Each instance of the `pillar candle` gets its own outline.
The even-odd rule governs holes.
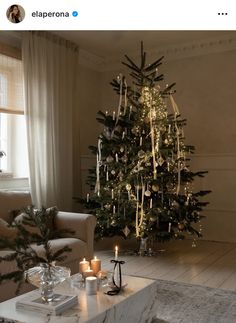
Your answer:
[[[92,269],[91,270],[89,265],[88,267],[89,268],[82,273],[82,274],[84,278],[89,277],[94,275],[94,273]]]
[[[95,277],[87,277],[86,280],[86,287],[85,285],[86,290],[86,294],[89,295],[93,295],[97,293],[97,278]]]
[[[83,262],[82,260],[79,264],[79,271],[81,274],[86,270],[87,270],[89,266],[89,262],[85,260],[87,259],[83,258]]]
[[[97,258],[95,255],[94,259],[91,260],[91,268],[93,271],[95,275],[101,270],[101,261],[102,260],[98,259]]]

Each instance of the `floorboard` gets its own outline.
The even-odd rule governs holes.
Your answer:
[[[231,290],[236,290],[236,244],[207,241],[198,241],[196,247],[192,247],[192,243],[189,239],[182,241],[173,241],[156,247],[163,251],[157,251],[155,255],[151,257],[144,257],[135,255],[132,251],[123,249],[119,253],[119,258],[126,262],[122,267],[122,273],[129,275],[134,275],[158,279],[169,280],[206,286]],[[102,260],[102,269],[112,271],[113,265],[110,261],[114,258],[114,251],[105,249],[107,250],[99,250],[95,251],[96,255]]]

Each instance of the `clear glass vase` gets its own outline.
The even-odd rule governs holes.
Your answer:
[[[141,238],[140,241],[139,251],[139,255],[144,256],[146,255],[147,251],[147,242],[148,238],[147,237],[145,238]]]
[[[52,267],[45,263],[46,264],[40,264],[41,270],[42,268],[40,280],[40,285],[41,295],[44,302],[50,302],[53,300],[54,292],[54,281],[52,275],[51,268]]]

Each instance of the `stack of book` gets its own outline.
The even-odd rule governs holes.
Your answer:
[[[44,313],[49,314],[58,315],[70,308],[78,304],[78,297],[75,295],[72,296],[70,295],[55,294],[54,297],[53,301],[47,303],[43,301],[41,296],[39,292],[31,292],[30,294],[23,298],[22,298],[16,302],[16,309],[21,310],[26,310],[35,311],[39,313]]]

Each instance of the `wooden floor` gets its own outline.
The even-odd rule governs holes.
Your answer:
[[[134,275],[152,278],[182,282],[231,290],[236,290],[236,244],[225,243],[205,241],[198,241],[196,247],[192,247],[192,243],[189,239],[182,241],[174,241],[164,245],[160,243],[160,248],[166,250],[157,252],[155,256],[151,257],[145,257],[133,255],[127,250],[119,253],[119,258],[126,262],[122,267],[122,273],[129,275]],[[95,251],[95,253],[102,261],[102,269],[107,270],[112,270],[113,266],[109,261],[114,258],[114,252],[110,250]]]

